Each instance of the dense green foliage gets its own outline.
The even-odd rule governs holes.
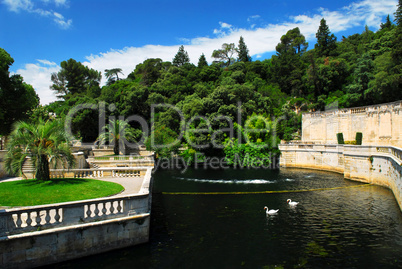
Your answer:
[[[342,108],[397,101],[402,99],[402,28],[401,1],[399,1],[395,24],[388,17],[377,32],[373,32],[366,27],[362,32],[336,40],[324,18],[317,27],[317,45],[308,51],[308,43],[299,28],[291,29],[283,34],[276,48],[276,54],[269,59],[252,61],[247,48],[245,39],[241,37],[236,48],[235,43],[225,43],[210,55],[216,60],[209,66],[204,54],[200,55],[197,66],[191,63],[187,53],[181,45],[172,62],[151,58],[137,65],[126,79],[118,79],[120,69],[111,67],[106,75],[110,79],[106,86],[99,87],[101,73],[91,69],[72,59],[61,63],[61,71],[52,75],[53,88],[59,95],[62,101],[55,102],[46,107],[46,111],[54,113],[63,119],[75,105],[91,104],[75,113],[72,122],[74,135],[86,142],[94,142],[98,136],[99,126],[98,110],[103,104],[106,120],[111,116],[127,118],[134,115],[141,117],[148,125],[145,131],[143,122],[131,120],[129,125],[139,133],[146,132],[146,145],[164,157],[181,148],[182,154],[187,155],[202,153],[208,156],[227,156],[235,152],[248,152],[243,131],[246,126],[246,121],[257,114],[271,122],[269,132],[275,139],[262,140],[258,143],[269,144],[266,152],[253,153],[262,156],[275,148],[277,139],[291,140],[300,138],[301,113],[305,111],[318,111],[334,104]],[[235,142],[238,146],[229,148],[229,144]]]
[[[0,206],[30,206],[48,204],[58,203],[81,200],[92,199],[109,196],[119,193],[124,190],[124,187],[116,183],[91,179],[86,179],[70,178],[68,179],[57,179],[50,181],[40,181],[32,179],[28,180],[22,180],[0,183]]]
[[[252,60],[250,54],[249,56],[249,51],[244,41],[244,39],[241,35],[239,42],[238,49],[238,61],[243,62],[250,62]]]
[[[363,134],[361,132],[357,132],[356,134],[355,141],[356,141],[356,145],[362,145]]]
[[[142,135],[142,132],[138,133],[139,130],[132,128],[126,121],[117,119],[115,120],[110,120],[108,125],[104,125],[102,132],[98,138],[100,145],[104,144],[107,142],[114,146],[114,154],[119,156],[120,151],[123,151],[127,142],[135,142],[136,139]]]
[[[184,50],[184,46],[182,44],[179,49],[172,62],[173,65],[179,67],[186,64],[190,63],[190,59],[188,55],[187,51]]]
[[[323,18],[320,23],[320,25],[317,33],[316,34],[317,42],[315,46],[315,51],[317,56],[322,57],[324,56],[327,57],[334,53],[336,48],[336,38],[333,33],[332,35],[330,32],[329,28],[326,23],[325,19]]]
[[[338,144],[343,145],[341,144],[345,144],[345,142],[343,137],[343,133],[337,133],[336,136],[337,136],[337,140]]]
[[[0,136],[8,135],[11,130],[13,123],[20,120],[26,120],[29,116],[28,112],[38,106],[39,102],[39,98],[31,85],[25,83],[20,75],[16,74],[10,76],[9,67],[13,64],[14,60],[4,49],[0,48]]]

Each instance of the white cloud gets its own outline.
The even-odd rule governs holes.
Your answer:
[[[67,20],[65,20],[64,16],[59,13],[55,12],[53,13],[54,17],[54,22],[56,22],[61,28],[65,29],[69,28],[72,24],[72,20],[71,19]]]
[[[50,62],[52,61],[38,59],[37,61],[44,65],[51,66],[56,66],[58,65],[54,62]]]
[[[37,8],[32,0],[3,0],[3,4],[8,5],[9,10],[14,12],[19,13],[20,11],[24,11],[30,13],[34,13],[44,17],[49,17],[53,19],[53,21],[63,29],[67,29],[73,24],[71,19],[66,20],[63,15],[59,13],[54,11],[41,8]],[[51,3],[57,6],[55,7],[65,6],[67,7],[68,2],[65,0],[42,0],[46,5]]]
[[[225,28],[230,29],[232,28],[232,25],[228,24],[229,23],[220,22],[219,23],[221,26],[221,28]]]
[[[52,3],[56,5],[57,6],[68,6],[68,1],[66,0],[41,0],[43,3],[48,4],[52,4]]]
[[[33,3],[30,1],[32,0],[3,0],[3,3],[8,6],[11,11],[18,12],[21,10],[31,10],[33,7]]]
[[[219,22],[220,26],[220,29],[214,29],[213,33],[218,36],[221,36],[226,35],[234,31],[235,29],[232,25],[224,22]]]
[[[57,99],[55,93],[49,88],[51,84],[51,75],[53,72],[57,72],[61,69],[56,63],[46,60],[36,60],[40,63],[30,64],[26,64],[23,69],[19,69],[15,72],[21,75],[27,83],[32,85],[37,93],[40,99],[40,104],[47,104],[52,102]]]
[[[254,16],[249,16],[247,20],[249,22],[259,19],[261,16],[259,15],[252,15]]]
[[[275,47],[280,41],[281,36],[291,29],[298,27],[307,40],[314,40],[321,19],[325,18],[330,28],[331,32],[336,33],[353,27],[366,25],[378,28],[383,17],[389,14],[392,16],[396,9],[397,0],[382,0],[374,2],[370,0],[363,0],[352,4],[337,11],[331,11],[321,8],[314,14],[310,16],[304,15],[295,16],[280,24],[270,24],[265,26],[248,29],[236,28],[229,23],[219,22],[220,28],[213,31],[217,36],[213,37],[198,37],[190,39],[184,39],[180,41],[186,41],[185,48],[189,55],[191,61],[196,64],[200,55],[204,53],[208,61],[212,63],[211,55],[214,49],[219,49],[223,43],[237,43],[240,37],[243,36],[251,55],[257,59],[266,53],[275,51]],[[178,50],[180,44],[174,46],[148,45],[141,47],[128,47],[118,50],[113,50],[95,55],[88,56],[83,64],[102,72],[106,69],[115,68],[121,68],[124,74],[128,75],[134,69],[137,64],[141,63],[148,58],[160,58],[165,61],[171,61]],[[28,83],[32,84],[41,96],[41,103],[45,104],[56,99],[49,88],[50,82],[50,74],[59,68],[48,62],[42,62],[38,61],[43,65],[36,64],[28,64],[17,72],[21,74]],[[42,66],[47,63],[48,67]]]

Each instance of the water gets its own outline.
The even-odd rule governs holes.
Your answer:
[[[231,268],[402,268],[402,214],[390,190],[375,186],[353,188],[360,183],[347,180],[335,173],[296,169],[283,169],[279,171],[261,170],[189,170],[183,174],[178,171],[159,171],[154,174],[153,202],[150,243],[59,264],[51,268]],[[303,192],[256,193],[254,192],[315,189],[345,187],[341,189]],[[263,210],[264,206],[279,210],[277,215],[267,217]],[[296,208],[289,207],[285,201],[289,198],[300,203]],[[198,195],[183,195],[176,192],[192,192]],[[231,193],[207,195],[208,192]]]

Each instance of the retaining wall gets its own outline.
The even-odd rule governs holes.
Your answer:
[[[302,141],[307,142],[311,142],[325,144],[337,144],[336,133],[343,133],[344,141],[351,141],[355,140],[356,132],[363,132],[363,145],[381,145],[402,147],[402,101],[390,103],[370,106],[335,110],[322,112],[308,113],[303,113],[302,118]]]
[[[65,203],[0,210],[0,268],[30,268],[68,260],[147,242],[149,238],[149,233],[151,202],[150,186],[152,181],[151,174],[151,168],[148,168],[145,174],[140,192],[134,195],[112,197]]]
[[[402,149],[390,146],[364,146],[342,145],[325,145],[303,144],[282,144],[278,146],[281,151],[280,166],[285,167],[291,167],[306,168],[337,172],[344,174],[344,178],[388,187],[392,190],[401,210],[402,210]]]

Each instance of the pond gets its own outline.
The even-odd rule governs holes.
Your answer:
[[[402,268],[402,214],[390,190],[382,187],[367,185],[343,179],[342,175],[335,173],[301,169],[283,169],[277,170],[262,170],[236,169],[214,170],[188,169],[184,174],[177,170],[155,171],[154,178],[150,243],[72,261],[52,266],[54,268],[253,268]],[[280,210],[276,215],[267,216],[263,206]],[[287,204],[287,198],[300,202],[295,208]]]

